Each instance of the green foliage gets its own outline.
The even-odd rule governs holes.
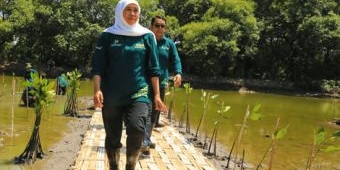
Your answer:
[[[79,92],[80,84],[80,78],[82,74],[76,69],[71,72],[67,72],[67,82],[68,86],[67,95],[67,99],[65,103],[64,111],[64,115],[65,114],[76,117],[76,116],[78,116],[77,108],[78,110],[77,95],[78,90]]]
[[[190,83],[186,83],[182,86],[184,86],[186,95],[186,99],[184,105],[185,105],[184,110],[180,118],[179,125],[180,126],[182,126],[182,122],[185,116],[186,118],[186,132],[189,133],[190,133],[190,113],[189,109],[190,101],[190,96],[192,92],[193,88],[191,87]]]
[[[184,26],[180,29],[182,40],[182,46],[180,46],[180,49],[187,58],[184,60],[190,60],[191,64],[196,66],[197,72],[199,72],[203,75],[219,75],[222,71],[230,62],[225,61],[233,61],[233,57],[238,53],[239,49],[237,46],[236,40],[239,35],[239,33],[234,25],[229,20],[225,19],[215,20],[216,21],[201,22],[191,23]]]
[[[167,33],[170,38],[181,42],[178,47],[183,66],[184,72],[206,76],[227,76],[245,78],[271,79],[283,81],[293,81],[297,84],[302,84],[303,88],[311,87],[314,81],[318,82],[323,79],[332,80],[340,80],[340,30],[340,3],[336,0],[314,0],[310,1],[294,0],[273,1],[267,0],[207,0],[145,0],[139,2],[142,8],[140,22],[144,26],[149,27],[151,17],[158,15],[165,16],[167,20]],[[119,0],[65,0],[61,1],[25,0],[15,0],[13,1],[0,1],[0,61],[19,61],[37,63],[43,63],[51,59],[55,60],[56,65],[70,68],[89,67],[95,43],[100,33],[114,23],[114,8]]]
[[[315,135],[315,144],[318,145],[322,144],[326,139],[325,137],[326,133],[324,128],[322,127],[320,127],[317,131]]]
[[[142,0],[144,1],[140,1],[139,3],[141,7],[140,24],[146,27],[149,27],[150,25],[151,18],[157,15],[164,16],[165,16],[164,10],[160,9],[156,6],[158,5],[158,0]]]
[[[54,101],[55,92],[54,91],[54,86],[55,86],[54,82],[50,82],[50,81],[44,78],[37,73],[35,72],[36,73],[31,73],[32,81],[27,81],[23,83],[24,87],[32,87],[32,90],[29,91],[30,94],[35,97],[34,107],[36,108],[36,114],[42,114],[41,109],[46,107]]]
[[[319,153],[321,151],[327,152],[340,151],[340,147],[336,147],[329,144],[328,143],[327,141],[332,141],[330,140],[338,139],[340,136],[340,132],[338,131],[334,132],[330,138],[327,138],[327,133],[323,127],[319,127],[315,133],[314,132],[314,137],[313,144],[311,150],[311,152],[308,158],[306,166],[306,170],[310,170],[312,167],[312,163],[314,162],[315,158]]]
[[[277,118],[277,120],[275,130],[273,134],[272,135],[271,139],[271,143],[267,150],[266,151],[261,159],[259,164],[257,165],[256,170],[258,170],[262,164],[264,160],[268,153],[270,153],[270,156],[268,166],[269,168],[267,169],[272,169],[273,161],[275,153],[276,148],[277,146],[278,140],[282,139],[287,133],[289,125],[287,125],[284,127],[280,129],[279,128],[279,124],[280,118]]]
[[[340,131],[337,131],[333,133],[332,136],[338,138],[336,137],[340,137]]]
[[[230,109],[232,107],[225,105],[224,101],[223,101],[218,103],[220,106],[221,107],[217,110],[218,116],[218,120],[220,121],[224,120],[223,119],[221,120],[220,118],[225,118],[225,119],[228,118],[227,115],[224,114],[227,113]]]
[[[336,93],[340,92],[340,81],[332,80],[322,80],[321,83],[321,90],[325,92],[332,93]]]
[[[275,130],[275,131],[272,137],[273,139],[277,140],[281,139],[285,136],[286,136],[288,129],[289,125],[287,125],[283,128],[279,129]]]
[[[260,112],[261,104],[256,104],[253,109],[252,108],[251,114],[250,116],[251,120],[256,121],[260,120],[263,116],[262,115]]]
[[[35,121],[33,130],[31,136],[23,153],[14,159],[14,163],[19,164],[21,164],[26,163],[31,164],[35,162],[36,158],[43,158],[44,154],[42,148],[39,132],[43,110],[46,109],[47,106],[54,101],[54,83],[49,81],[50,80],[45,79],[36,72],[32,72],[31,75],[31,81],[28,81],[24,82],[25,89],[26,87],[30,87],[32,89],[28,92],[31,93],[35,98],[34,104],[35,110]]]
[[[179,0],[159,0],[160,7],[166,11],[164,12],[168,15],[174,16],[179,19],[180,23],[180,25],[184,25],[188,23],[197,21],[201,20],[201,19],[206,11],[210,8],[211,4],[211,0],[189,0],[185,1]]]
[[[331,152],[340,151],[340,147],[331,146],[327,146],[326,149],[322,150],[326,152]]]
[[[202,124],[203,122],[204,124],[205,117],[207,113],[210,99],[214,99],[218,97],[218,94],[212,95],[211,97],[211,93],[208,93],[202,89],[201,94],[201,100],[203,103],[202,102],[203,108],[203,112],[200,118],[200,121],[197,127],[195,137],[197,138],[199,130]]]
[[[189,95],[191,94],[193,89],[190,84],[191,83],[186,83],[182,86],[184,86],[186,94]]]
[[[298,82],[309,82],[314,79],[319,80],[325,78],[334,79],[339,77],[340,70],[334,64],[339,64],[340,60],[334,56],[339,56],[339,14],[337,10],[338,2],[333,0],[311,1],[306,1],[287,0],[283,1],[256,1],[258,7],[257,18],[260,18],[264,29],[261,34],[257,63],[259,69],[265,69],[266,76],[278,79],[286,79]]]

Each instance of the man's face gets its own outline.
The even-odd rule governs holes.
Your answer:
[[[160,19],[155,19],[155,21],[151,26],[151,32],[152,30],[155,35],[157,40],[161,39],[164,35],[166,30],[166,24],[164,20]]]

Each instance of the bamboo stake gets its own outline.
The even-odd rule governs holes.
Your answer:
[[[11,101],[12,99],[11,104],[11,147],[13,143],[14,129],[14,103],[15,87],[15,82],[14,75],[13,73],[12,82],[12,86]]]
[[[246,113],[244,117],[243,124],[242,122],[241,128],[239,132],[235,149],[235,161],[234,168],[232,169],[236,169],[237,162],[238,160],[237,161],[238,157],[238,150],[240,146],[241,140],[244,130],[246,127],[247,118],[248,118],[250,114],[249,109],[249,105],[248,105]]]
[[[4,88],[5,90],[5,82],[4,78],[5,80],[4,73],[3,71],[2,76],[2,86],[4,86],[0,89],[2,89],[0,93],[1,97],[1,99],[4,99],[5,92]]]

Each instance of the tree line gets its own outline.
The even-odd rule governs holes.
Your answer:
[[[333,85],[340,87],[340,0],[335,0],[219,0],[138,0],[142,8],[140,22],[143,26],[149,27],[151,16],[160,15],[167,17],[167,28],[168,36],[179,43],[178,48],[182,61],[185,73],[203,76],[220,76],[238,78],[268,79],[280,81],[291,81],[307,87],[311,87],[332,81]],[[1,0],[0,5],[0,61],[15,61],[45,63],[52,58],[56,66],[71,67],[90,67],[93,50],[99,35],[105,28],[111,26],[114,20],[114,8],[118,0]]]

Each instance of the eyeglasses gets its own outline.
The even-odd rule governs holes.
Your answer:
[[[166,26],[162,24],[155,24],[153,25],[157,28],[165,28]]]

